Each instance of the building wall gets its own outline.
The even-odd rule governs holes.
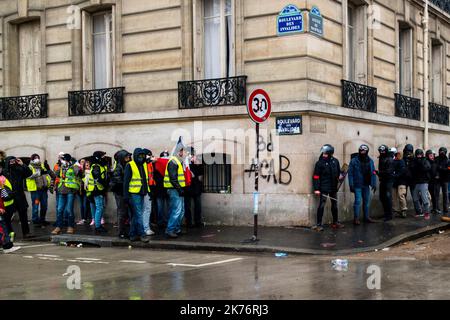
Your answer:
[[[34,1],[0,0],[0,93],[7,97],[15,89],[4,80],[14,74],[14,66],[8,61],[8,52],[15,48],[11,38],[10,23],[18,23],[31,17],[41,19],[45,67],[42,74],[43,92],[49,93],[49,118],[1,122],[0,130],[1,149],[17,156],[28,156],[36,151],[52,163],[60,151],[68,152],[79,159],[97,150],[104,150],[110,155],[123,148],[131,151],[138,145],[149,147],[157,153],[165,149],[171,149],[177,136],[170,136],[178,128],[193,133],[196,121],[203,121],[204,129],[217,128],[224,136],[227,129],[253,130],[254,126],[248,118],[244,106],[188,110],[178,110],[178,81],[195,78],[193,50],[194,40],[192,0],[152,0],[78,1],[72,0]],[[414,96],[423,99],[423,31],[421,25],[421,8],[416,0],[394,1],[374,0],[380,11],[380,28],[368,31],[367,83],[378,88],[378,114],[341,108],[341,79],[345,79],[347,49],[343,24],[347,0],[284,1],[235,0],[236,26],[236,75],[247,75],[248,92],[260,86],[271,94],[274,113],[268,124],[261,126],[273,129],[275,115],[303,114],[303,136],[275,137],[283,156],[281,180],[285,184],[275,183],[273,178],[261,182],[260,223],[267,225],[311,225],[315,218],[316,202],[311,193],[311,173],[321,145],[331,142],[336,148],[336,156],[343,163],[348,163],[351,155],[361,143],[368,143],[373,156],[378,145],[383,143],[401,148],[407,143],[422,146],[423,122],[394,117],[394,94],[398,89],[398,21],[405,21],[413,27],[414,49]],[[68,6],[75,5],[88,9],[97,4],[116,4],[116,71],[115,86],[125,86],[125,113],[68,118],[67,91],[82,89],[82,35],[80,30],[67,28]],[[203,196],[205,217],[208,222],[220,224],[252,224],[252,209],[253,177],[247,164],[232,164],[232,194],[207,194]],[[309,11],[314,4],[320,8],[324,19],[324,37],[320,38],[308,33],[279,37],[276,33],[276,17],[284,6],[291,3]],[[430,14],[430,35],[442,40],[446,57],[444,93],[450,106],[450,31],[449,16],[432,10]],[[430,124],[430,147],[437,148],[448,143],[449,127]],[[346,184],[341,195],[341,211],[347,220],[352,218],[352,196]],[[280,181],[280,158],[269,153],[268,160],[274,159],[275,175]],[[115,217],[114,201],[110,194],[107,213],[109,219]],[[221,143],[213,151],[223,152]],[[251,146],[243,145],[249,155]],[[378,206],[378,200],[374,198],[374,207]],[[290,173],[293,179],[286,184]]]

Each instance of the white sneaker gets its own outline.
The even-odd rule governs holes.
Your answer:
[[[90,226],[94,226],[95,224],[95,222],[93,218],[92,221],[91,220]]]
[[[101,225],[105,225],[105,221],[104,218],[101,218]]]
[[[4,249],[3,252],[5,254],[13,253],[14,252],[22,248],[19,246],[15,246],[9,249]]]
[[[155,232],[151,231],[153,230],[148,230],[147,232],[146,230],[146,235],[149,236],[155,235]]]
[[[77,225],[83,225],[87,222],[83,219],[81,219],[78,223],[77,221]]]

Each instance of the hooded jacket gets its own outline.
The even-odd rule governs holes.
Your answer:
[[[340,165],[338,160],[332,156],[325,160],[322,155],[315,165],[313,179],[313,185],[314,191],[319,191],[323,193],[330,193],[337,192],[337,187],[339,182],[340,170]]]
[[[125,157],[130,153],[126,152],[128,151],[122,150],[118,152],[117,157],[117,161],[115,169],[112,174],[110,185],[113,192],[118,195],[123,195],[124,172],[124,169],[126,165],[125,161]]]
[[[15,203],[16,206],[19,211],[28,209],[28,205],[24,191],[24,183],[25,179],[31,176],[32,172],[27,166],[23,165],[15,165],[11,166],[9,162],[17,158],[10,156],[5,159],[5,167],[3,171],[4,174],[8,179],[13,187]]]
[[[364,186],[369,186],[376,187],[376,178],[374,162],[368,155],[366,158],[367,164],[370,168],[368,174],[370,174],[370,184],[367,184],[366,180],[363,173],[363,169],[364,163],[357,153],[352,159],[349,165],[348,176],[349,185],[351,190],[355,188],[360,188]]]
[[[148,193],[147,188],[148,185],[147,180],[145,173],[144,165],[146,165],[145,158],[145,154],[144,150],[140,148],[136,148],[133,153],[133,161],[136,163],[139,170],[142,181],[142,186],[139,194],[144,197]],[[123,193],[124,199],[130,199],[129,186],[132,176],[132,170],[130,164],[127,164],[125,167],[123,185]],[[139,155],[144,155],[142,163],[139,159]]]
[[[394,161],[391,153],[388,153],[384,155],[380,155],[379,161],[378,174],[380,181],[381,182],[385,182],[387,183],[394,182],[395,175],[394,174]]]
[[[181,195],[183,193],[183,189],[179,183],[178,180],[178,164],[174,161],[169,161],[167,167],[167,169],[170,181],[173,187],[178,190]],[[181,164],[184,162],[178,157],[177,157]]]
[[[429,161],[424,157],[422,158],[414,158],[414,159],[411,165],[411,171],[414,185],[415,184],[421,184],[428,183],[430,180],[430,176],[431,166]]]
[[[449,160],[446,155],[441,155],[441,154],[437,157],[436,157],[435,161],[437,164],[439,175],[439,182],[442,183],[447,183],[449,180],[449,169],[450,165]]]

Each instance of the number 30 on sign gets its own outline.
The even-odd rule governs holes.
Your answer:
[[[272,107],[271,102],[269,95],[265,91],[261,89],[256,89],[258,90],[253,91],[248,101],[247,110],[250,117],[255,123],[262,123],[266,121],[270,116]]]

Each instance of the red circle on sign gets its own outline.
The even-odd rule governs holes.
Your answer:
[[[253,91],[249,99],[247,106],[247,110],[250,117],[254,122],[258,123],[262,123],[266,121],[270,117],[271,113],[271,101],[269,96],[267,92],[261,89],[256,89],[258,90]]]

